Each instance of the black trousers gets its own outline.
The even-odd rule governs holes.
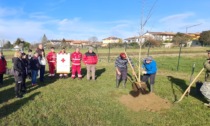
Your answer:
[[[0,74],[0,84],[3,84],[3,74]]]
[[[21,84],[21,89],[19,90],[24,91],[26,91],[26,76],[23,76],[23,79],[21,80],[23,80]]]
[[[15,85],[15,95],[18,96],[22,94],[20,93],[21,91],[21,86],[22,82],[17,82],[16,80]]]
[[[147,82],[150,77],[150,84],[154,84],[155,83],[155,79],[156,73],[154,74],[144,74],[142,78],[143,83],[144,82]]]
[[[45,69],[45,65],[39,65],[41,66],[40,69],[40,81],[43,82],[44,80]]]

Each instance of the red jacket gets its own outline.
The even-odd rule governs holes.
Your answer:
[[[82,55],[82,53],[78,52],[79,53],[75,52],[71,54],[71,57],[72,65],[77,65],[77,66],[81,65]]]
[[[48,63],[51,62],[57,63],[56,62],[56,53],[54,52],[49,52],[47,56]]]
[[[6,71],[7,61],[5,59],[1,58],[0,59],[0,74],[4,74]]]
[[[85,64],[91,64],[92,65],[97,64],[98,60],[98,59],[97,55],[93,52],[91,53],[87,52],[87,54],[86,52],[83,58],[84,65]]]

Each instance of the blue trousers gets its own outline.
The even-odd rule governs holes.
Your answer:
[[[32,70],[32,78],[31,76],[32,80],[32,84],[37,84],[37,80],[38,70]]]

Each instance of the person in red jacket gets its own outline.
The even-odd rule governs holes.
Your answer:
[[[54,48],[55,47],[51,47],[51,51],[48,53],[47,58],[48,63],[49,67],[49,75],[47,76],[55,76],[56,61],[56,54]]]
[[[60,73],[59,77],[61,78],[65,77],[63,78],[67,78],[68,77],[66,73]],[[63,47],[61,51],[60,50],[59,54],[66,54],[65,48]]]
[[[80,49],[78,48],[76,48],[75,52],[71,54],[72,68],[72,76],[71,74],[72,79],[75,79],[76,75],[75,76],[76,72],[77,72],[79,80],[80,79],[82,79],[81,71],[81,67],[82,53],[80,53]]]
[[[92,80],[95,80],[95,75],[96,65],[98,61],[98,58],[95,52],[93,52],[93,48],[91,46],[88,51],[88,52],[85,53],[83,59],[84,64],[86,65],[87,73],[87,80],[90,80],[90,71],[92,74]]]
[[[7,62],[4,57],[3,54],[3,52],[0,52],[0,84],[3,84],[3,74],[7,73],[6,72]]]

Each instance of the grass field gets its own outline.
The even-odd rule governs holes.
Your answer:
[[[196,63],[195,72],[193,76],[194,78],[202,68],[202,64],[206,58],[205,51],[208,48],[190,49],[187,48],[182,51],[192,52],[192,55],[181,55],[179,70],[177,72],[177,63],[178,55],[172,55],[166,51],[164,55],[156,55],[152,53],[157,51],[162,52],[166,50],[156,49],[151,49],[151,54],[157,62],[158,66],[158,72],[156,77],[155,90],[155,94],[164,99],[167,99],[172,105],[170,109],[153,112],[152,111],[142,110],[136,112],[128,108],[119,101],[119,98],[124,95],[129,95],[129,93],[132,89],[131,84],[128,80],[126,90],[121,85],[119,89],[115,89],[115,76],[114,59],[118,56],[113,54],[123,51],[123,49],[112,49],[112,58],[108,64],[106,54],[100,57],[101,59],[97,66],[97,81],[86,81],[84,64],[82,67],[84,78],[81,80],[73,80],[70,78],[66,79],[50,78],[46,75],[44,83],[40,83],[35,87],[30,87],[30,79],[27,83],[28,87],[28,91],[21,100],[14,97],[14,88],[13,77],[7,76],[4,77],[5,84],[0,86],[0,126],[7,126],[21,125],[30,126],[34,125],[47,126],[84,126],[88,125],[93,126],[161,126],[208,126],[210,121],[210,113],[209,108],[203,106],[203,102],[207,102],[204,98],[196,94],[195,84],[191,89],[191,93],[190,96],[186,97],[179,103],[174,103],[175,100],[178,100],[189,84],[190,76],[193,63]],[[138,57],[132,53],[137,53],[137,50],[127,50],[133,59],[138,59]],[[204,74],[202,74],[198,80],[204,81]],[[109,51],[104,49],[105,50],[97,50],[101,53],[106,53]],[[6,56],[12,55],[12,52],[5,52]],[[171,49],[178,53],[178,49]],[[11,62],[9,60],[9,67],[11,66]],[[145,48],[143,52],[148,52]],[[203,51],[203,55],[199,53]],[[130,68],[128,73],[131,73]],[[87,50],[81,50],[84,52]]]

